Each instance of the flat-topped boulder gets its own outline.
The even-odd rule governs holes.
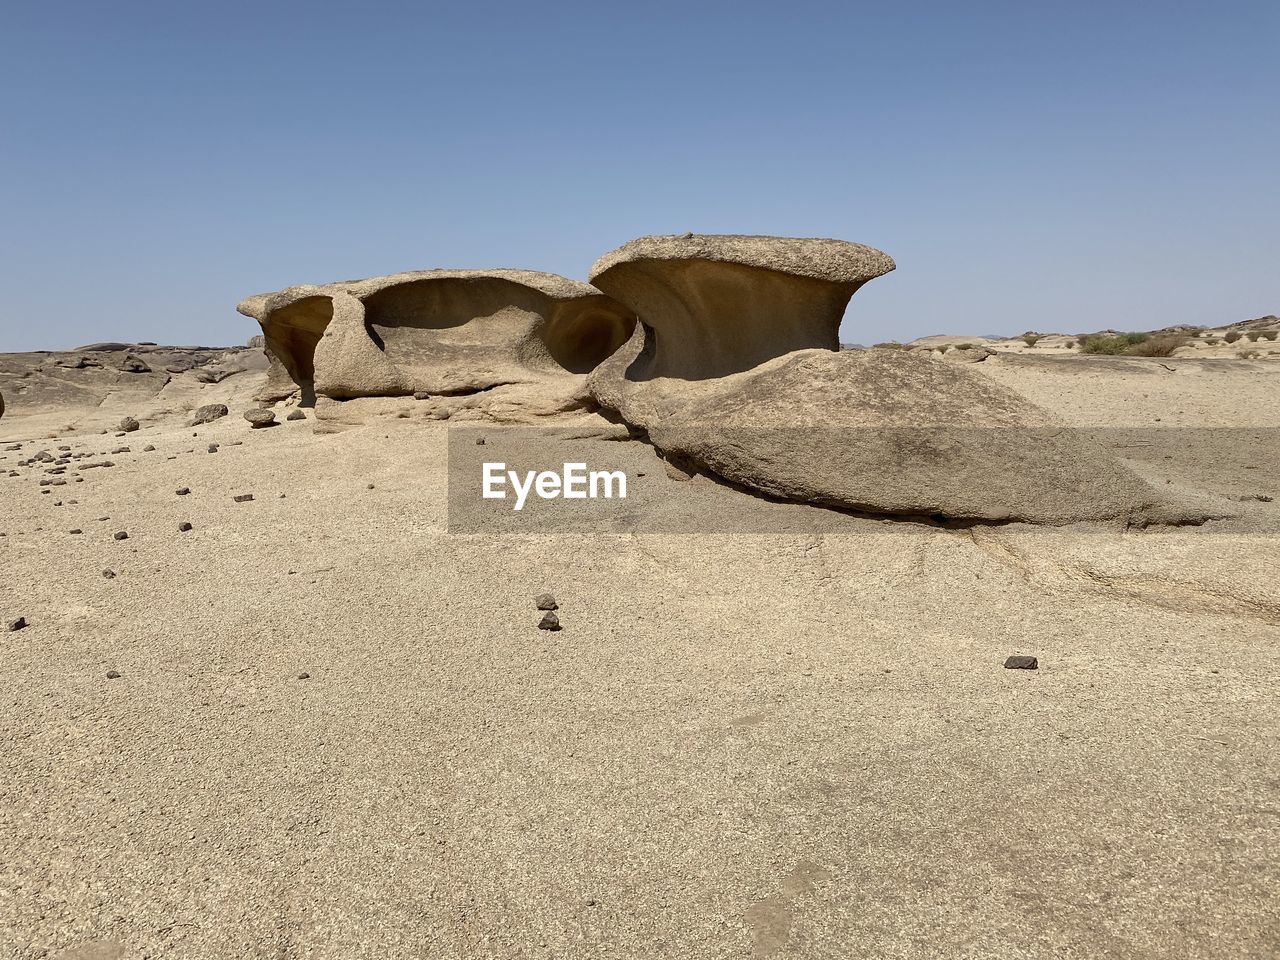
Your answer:
[[[972,370],[915,353],[879,350],[794,352],[738,374],[692,382],[663,378],[599,392],[599,401],[645,435],[672,462],[780,499],[878,515],[979,523],[1024,522],[1051,524],[1112,521],[1137,525],[1199,522],[1210,514],[1146,484],[1082,431],[1068,429],[1047,412],[1002,385]]]
[[[633,310],[648,328],[645,351],[630,373],[637,379],[660,376],[698,379],[740,372],[785,353],[805,348],[839,349],[838,330],[850,297],[865,283],[896,268],[890,256],[870,246],[832,239],[687,234],[638,238],[599,258],[590,271],[590,283]]]
[[[537,271],[499,269],[491,270],[429,270],[321,285],[304,285],[248,298],[237,305],[238,312],[259,320],[274,370],[267,392],[283,396],[299,390],[305,404],[313,404],[316,393],[336,399],[370,396],[407,396],[419,392],[442,394],[478,392],[502,385],[590,371],[629,338],[635,326],[634,314],[588,284]]]

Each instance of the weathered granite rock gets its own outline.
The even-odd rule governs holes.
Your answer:
[[[316,394],[338,399],[372,396],[409,396],[415,393],[464,394],[566,374],[586,374],[629,338],[636,322],[633,314],[591,286],[551,274],[520,270],[434,270],[317,286],[301,286],[245,299],[236,309],[260,322],[273,369],[263,399],[300,392],[303,405],[313,405]]]
[[[645,354],[638,359],[633,376],[699,379],[739,372],[786,353],[805,348],[839,349],[838,331],[848,300],[863,284],[895,269],[891,257],[874,248],[832,239],[800,239],[753,236],[687,235],[639,238],[599,258],[589,272],[592,284],[635,311],[645,326]]]
[[[684,473],[704,472],[775,497],[886,516],[930,517],[952,521],[1069,523],[1074,521],[1181,522],[1204,517],[1156,492],[1080,432],[1066,430],[1045,411],[974,370],[903,350],[838,350],[836,332],[845,304],[859,284],[892,268],[892,261],[870,248],[830,241],[719,237],[687,237],[638,240],[597,261],[591,279],[637,313],[641,321],[631,341],[590,375],[587,386],[594,399],[644,435]]]
[[[209,423],[228,415],[229,409],[226,404],[218,403],[202,405],[194,411],[190,425],[194,426]]]

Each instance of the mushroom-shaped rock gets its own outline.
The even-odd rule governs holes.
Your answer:
[[[848,299],[865,283],[896,268],[889,255],[868,246],[831,239],[686,234],[639,238],[597,259],[590,272],[591,283],[635,312],[647,328],[645,350],[632,373],[638,380],[661,376],[698,379],[737,373],[791,351],[809,348],[839,349],[838,331]]]
[[[264,408],[255,408],[247,411],[243,414],[244,418],[250,423],[253,428],[257,428],[266,427],[274,424],[275,420],[275,415],[272,410]]]
[[[338,399],[366,396],[467,393],[554,376],[588,373],[629,338],[635,326],[634,314],[591,286],[551,274],[520,270],[433,270],[317,286],[302,286],[247,298],[236,309],[262,324],[266,349],[300,391],[303,405],[312,405],[316,394]],[[267,388],[279,392],[282,381],[277,370]]]
[[[901,350],[838,350],[837,329],[849,296],[863,283],[894,268],[890,258],[870,248],[838,241],[688,236],[637,240],[596,261],[592,281],[636,312],[641,322],[629,343],[590,375],[588,390],[602,407],[615,411],[685,472],[700,471],[779,498],[887,516],[931,517],[970,522],[1024,521],[1055,524],[1079,521],[1170,522],[1204,519],[1205,512],[1150,487],[1083,433],[1066,429],[1036,405],[972,368]]]

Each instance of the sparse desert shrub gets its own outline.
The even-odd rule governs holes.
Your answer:
[[[1189,342],[1190,338],[1184,334],[1158,334],[1138,343],[1130,345],[1126,351],[1125,355],[1148,357],[1171,357],[1176,350]]]
[[[943,343],[945,344],[940,344],[937,348],[939,352],[945,354],[951,345]]]
[[[879,343],[873,345],[874,348],[887,349],[894,349],[898,350],[905,349],[903,344],[893,341],[888,341]]]
[[[1220,338],[1211,337],[1206,341],[1208,345],[1212,346],[1220,344],[1222,342]]]
[[[1246,334],[1247,338],[1252,342],[1256,342],[1260,339],[1261,335],[1261,331],[1253,331]]]
[[[955,348],[959,350],[967,350],[972,349],[975,345],[971,343],[961,343],[955,345]]]
[[[1075,348],[1077,344],[1075,340],[1068,340],[1064,345],[1066,349],[1071,349]]]
[[[1242,334],[1238,331],[1233,330],[1225,334],[1223,338],[1227,343],[1234,343],[1242,338]]]
[[[1146,342],[1150,338],[1150,334],[1143,332],[1120,333],[1120,337],[1126,341],[1129,345],[1134,345]]]
[[[1262,356],[1261,352],[1256,350],[1247,350],[1240,355],[1244,359],[1257,359]]]
[[[1082,339],[1080,345],[1081,353],[1099,355],[1121,355],[1132,345],[1123,336],[1114,336],[1092,335]]]
[[[1269,341],[1276,341],[1280,331],[1272,330],[1263,331],[1261,335],[1265,339]]]
[[[1021,339],[1026,343],[1028,347],[1034,347],[1037,341],[1041,339],[1043,335],[1028,332],[1022,335]]]

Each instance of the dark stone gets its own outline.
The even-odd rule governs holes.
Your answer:
[[[537,609],[543,611],[553,611],[558,609],[558,605],[553,595],[548,593],[544,593],[535,598]]]
[[[184,521],[179,523],[178,528],[180,532],[187,532],[193,529],[193,527],[191,523]]]
[[[114,670],[108,670],[106,673],[106,679],[117,679],[121,677],[121,675],[118,671]]]
[[[116,541],[122,541],[129,538],[128,533],[124,531],[117,531],[113,536]]]
[[[186,487],[181,487],[183,488],[179,488],[175,491],[177,496],[184,496],[190,494],[190,489]]]
[[[13,620],[8,623],[8,630],[12,632],[23,629],[28,626],[28,623],[24,617],[18,617],[17,619]]]
[[[147,445],[143,447],[143,452],[152,452],[156,449],[154,445]]]
[[[301,421],[307,419],[306,415],[301,409],[295,409],[287,415],[286,420],[291,421]]]
[[[219,446],[216,442],[209,444],[207,449],[210,454],[218,452]]]
[[[140,429],[140,424],[135,418],[127,416],[121,420],[119,427],[120,431],[125,432],[133,432]]]
[[[413,398],[418,401],[430,399],[431,395],[429,392],[422,391],[418,391],[413,394]]]
[[[557,614],[548,610],[542,618],[538,625],[538,629],[553,631],[557,631],[562,630]]]
[[[253,501],[254,499],[254,494],[247,494],[235,495],[233,498],[234,502],[239,503]]]
[[[485,438],[481,437],[476,440],[476,445],[485,445],[486,441],[485,442]]]
[[[1038,669],[1038,661],[1036,657],[1024,655],[1013,655],[1008,657],[1004,663],[1005,669],[1018,669],[1033,670]]]
[[[131,355],[127,355],[120,368],[123,372],[134,373],[150,373],[151,369],[146,363],[136,356]]]
[[[73,535],[78,535],[83,533],[82,529],[78,528],[74,528],[68,532]]]
[[[197,408],[194,412],[191,424],[192,426],[211,422],[229,414],[229,408],[224,404],[216,403],[214,404],[208,404]]]
[[[272,425],[275,421],[275,415],[273,411],[265,408],[255,408],[247,411],[243,414],[245,420],[249,422],[253,428],[260,428]]]
[[[116,574],[110,568],[102,570],[103,577],[107,579],[112,579],[116,577]]]
[[[303,671],[305,672],[301,672],[297,675],[297,679],[301,680],[305,680],[310,678],[310,673]]]

